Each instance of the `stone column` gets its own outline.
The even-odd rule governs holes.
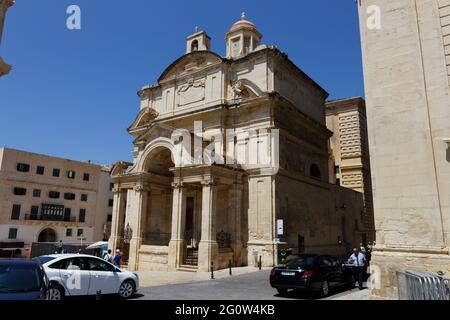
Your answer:
[[[145,187],[143,183],[139,183],[133,188],[134,196],[134,202],[133,209],[130,213],[129,221],[132,232],[129,249],[129,258],[128,269],[134,271],[139,270],[139,251],[141,246],[142,240],[142,231],[145,230],[145,220],[147,213],[147,206],[148,196],[150,189]]]
[[[170,271],[174,271],[183,263],[185,244],[184,235],[186,214],[186,210],[185,189],[182,183],[178,182],[172,184],[173,190],[172,218],[171,239],[169,243],[168,260],[168,267]]]
[[[218,244],[216,240],[217,231],[216,230],[216,209],[217,187],[213,179],[202,181],[202,210],[201,233],[201,239],[199,243],[198,268],[198,271],[210,271],[211,263],[212,261],[214,264],[214,269],[218,268]]]
[[[228,193],[228,212],[229,214],[228,221],[230,229],[230,233],[232,234],[232,247],[234,254],[234,262],[235,266],[241,266],[243,261],[242,260],[242,225],[241,227],[242,219],[242,208],[243,186],[241,183],[236,183],[231,185]]]
[[[112,213],[111,232],[110,237],[108,243],[108,247],[114,253],[117,247],[119,247],[122,237],[123,227],[123,222],[125,218],[125,212],[124,201],[126,198],[126,192],[121,191],[120,189],[116,187],[112,190],[114,194],[114,199]]]

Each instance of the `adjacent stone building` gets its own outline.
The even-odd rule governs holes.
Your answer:
[[[262,35],[253,24],[243,16],[226,34],[226,58],[210,51],[210,37],[203,31],[197,31],[187,38],[186,53],[166,68],[155,85],[148,85],[138,92],[141,102],[140,111],[128,131],[134,138],[133,163],[119,162],[112,169],[115,188],[112,228],[110,243],[112,249],[120,248],[127,253],[129,268],[133,270],[173,270],[186,269],[204,271],[227,267],[230,260],[234,266],[255,265],[260,257],[263,266],[272,266],[278,262],[278,251],[282,248],[291,248],[294,253],[303,252],[328,253],[342,256],[362,241],[364,204],[362,193],[329,182],[329,140],[333,133],[326,128],[325,103],[328,93],[301,70],[283,53],[275,47],[261,44]]]
[[[0,0],[0,45],[2,44],[1,43],[5,21],[7,10],[14,4],[14,0]],[[6,74],[11,70],[11,66],[7,64],[3,61],[2,57],[0,55],[0,77]]]
[[[109,231],[112,214],[113,200],[110,173],[107,168],[87,162],[75,161],[6,148],[0,148],[0,250],[9,251],[16,248],[28,250],[33,242],[57,242],[61,240],[65,243],[72,244],[91,243],[109,238]]]
[[[330,140],[331,153],[329,170],[331,183],[335,183],[344,187],[349,188],[362,193],[364,198],[364,211],[362,219],[364,231],[362,242],[364,243],[371,242],[375,240],[373,209],[373,203],[368,138],[367,131],[366,106],[364,99],[360,97],[355,98],[341,99],[327,102],[326,107],[326,118],[327,128],[334,133]]]
[[[381,286],[372,286],[372,295],[376,298],[397,298],[396,271],[412,268],[450,274],[450,150],[449,143],[450,134],[450,0],[358,0],[365,82],[374,203],[374,211],[377,240],[372,263],[380,269]]]

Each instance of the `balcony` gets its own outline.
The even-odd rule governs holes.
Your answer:
[[[34,221],[53,221],[72,222],[76,222],[76,217],[72,216],[54,215],[31,214],[30,214],[26,214],[25,216],[25,220]]]

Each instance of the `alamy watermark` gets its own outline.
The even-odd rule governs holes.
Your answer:
[[[270,167],[275,174],[279,168],[279,129],[269,129],[265,128],[253,129],[213,129],[203,130],[203,125],[202,121],[194,121],[194,128],[193,132],[186,129],[176,129],[172,131],[170,148],[172,155],[172,160],[176,167],[180,167],[205,164],[234,165],[262,167]]]
[[[68,30],[81,30],[81,8],[77,5],[70,5],[69,7],[68,5],[66,12],[68,15],[66,22],[66,26]]]
[[[367,8],[366,12],[368,16],[367,17],[366,24],[368,29],[371,30],[380,30],[381,28],[381,8],[377,5],[369,5]]]

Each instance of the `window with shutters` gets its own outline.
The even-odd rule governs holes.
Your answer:
[[[45,167],[41,166],[37,166],[36,173],[36,174],[40,175],[44,175],[45,169]]]
[[[60,193],[56,191],[50,191],[49,194],[49,198],[56,199],[60,198]]]
[[[11,216],[11,220],[19,220],[20,216],[21,206],[20,204],[13,204]]]
[[[30,168],[30,165],[28,164],[22,163],[18,163],[17,166],[17,171],[22,172],[29,172]]]
[[[79,216],[79,222],[85,222],[86,210],[87,209],[80,209]]]
[[[52,177],[59,177],[60,175],[60,169],[56,168],[54,168],[53,171],[52,175],[54,176]]]
[[[16,195],[22,196],[26,195],[26,188],[16,187],[14,187],[13,190],[13,194]]]

